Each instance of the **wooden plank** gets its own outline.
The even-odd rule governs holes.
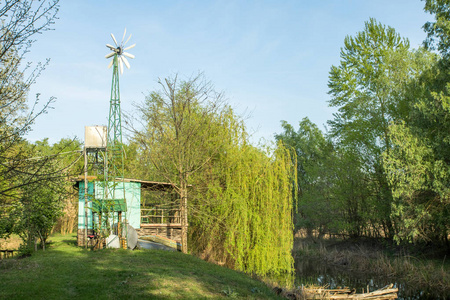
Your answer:
[[[141,228],[145,228],[158,227],[168,227],[181,228],[181,224],[179,223],[168,223],[164,224],[158,223],[156,224],[141,224]]]

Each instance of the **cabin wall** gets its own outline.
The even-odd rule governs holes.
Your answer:
[[[85,218],[86,220],[85,213],[85,186],[84,182],[79,182],[79,191],[78,212],[78,230],[84,230],[85,228]],[[92,209],[91,211],[93,197],[94,193],[94,183],[92,182],[88,182],[88,208],[89,206],[88,213],[88,229],[92,229]]]
[[[125,182],[124,184],[120,183],[115,187],[115,199],[123,199],[124,195],[124,187],[125,189],[125,197],[127,204],[127,212],[123,212],[122,217],[124,219],[126,218],[128,223],[135,229],[140,229],[140,220],[141,213],[140,209],[141,189],[141,183],[137,182]],[[84,180],[79,183],[78,220],[78,225],[77,238],[79,246],[84,246],[85,234],[85,193]],[[88,217],[87,221],[88,227],[88,235],[93,234],[92,221],[92,199],[103,199],[103,182],[94,181],[96,182],[88,182]],[[109,199],[113,199],[114,195],[110,195]]]
[[[140,227],[140,219],[141,213],[140,209],[141,193],[141,184],[138,182],[126,182],[123,184],[118,182],[115,188],[115,195],[108,195],[108,199],[112,199],[114,198],[119,199],[123,199],[124,196],[123,189],[125,186],[125,198],[127,203],[127,207],[126,218],[129,225],[136,229]],[[103,191],[102,182],[96,182],[95,189],[95,199],[103,199]],[[125,218],[125,216],[122,217]]]

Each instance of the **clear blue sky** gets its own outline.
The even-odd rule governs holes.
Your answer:
[[[35,63],[51,57],[51,63],[30,91],[30,99],[38,92],[43,100],[53,96],[58,97],[52,111],[39,118],[27,138],[32,141],[49,137],[51,144],[62,138],[77,136],[84,141],[84,125],[107,125],[112,70],[107,68],[108,60],[103,57],[109,52],[105,45],[112,42],[110,33],[121,39],[125,26],[132,37],[129,44],[136,43],[136,47],[129,51],[137,57],[130,61],[131,69],[124,72],[120,79],[122,110],[133,111],[133,102],[141,102],[147,93],[158,88],[156,80],[178,73],[185,78],[202,71],[218,90],[225,92],[229,102],[239,114],[251,114],[246,122],[255,142],[261,138],[272,140],[275,133],[281,132],[280,120],[285,120],[297,127],[301,118],[308,117],[322,129],[334,111],[328,104],[327,84],[330,67],[339,63],[339,53],[346,35],[352,35],[363,29],[365,23],[371,16],[384,24],[394,27],[402,36],[410,39],[412,47],[417,48],[426,36],[421,26],[433,17],[423,11],[424,2],[417,0],[395,0],[245,1],[115,1],[61,0],[59,17],[52,31],[39,35],[27,59]]]

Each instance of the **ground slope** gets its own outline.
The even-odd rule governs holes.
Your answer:
[[[130,251],[124,250],[111,250],[91,251],[80,248],[75,245],[75,235],[55,236],[51,238],[53,242],[47,251],[39,251],[30,257],[19,259],[7,259],[0,262],[0,299],[66,299],[70,298],[85,299],[216,299],[227,298],[250,299],[279,299],[272,291],[261,282],[235,271],[205,262],[195,257],[177,252],[141,250]]]

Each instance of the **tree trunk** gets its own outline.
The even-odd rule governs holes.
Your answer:
[[[188,226],[188,221],[187,200],[187,188],[185,184],[182,184],[181,193],[181,204],[180,202],[181,210],[181,236],[182,252],[187,254],[188,250],[187,240]]]

